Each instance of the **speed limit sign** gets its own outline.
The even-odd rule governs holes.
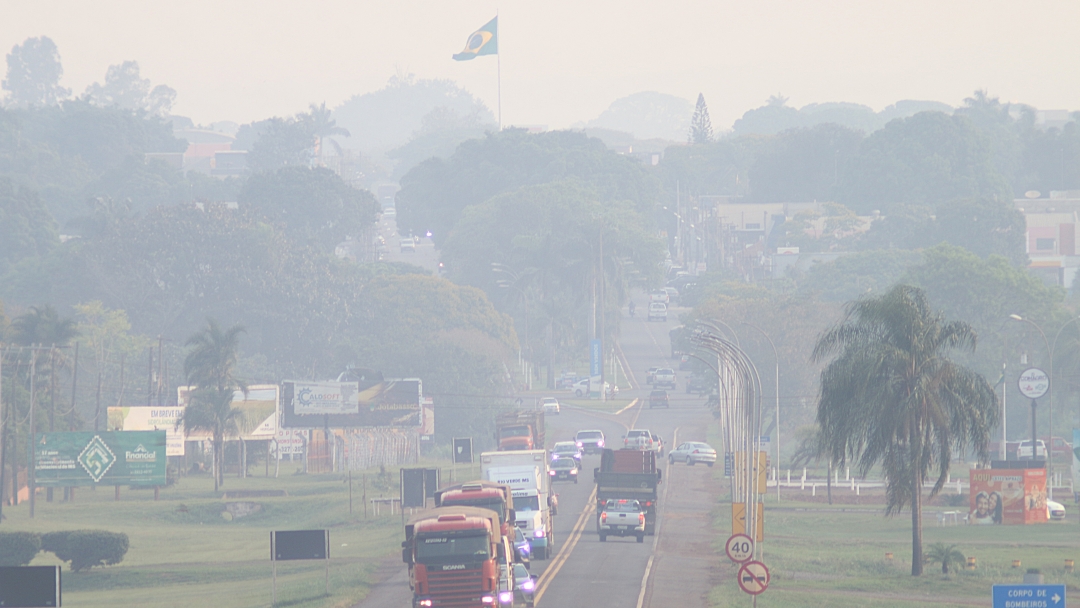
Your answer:
[[[745,563],[753,557],[754,547],[754,542],[752,538],[745,534],[733,534],[727,541],[726,546],[726,553],[731,560],[736,563]]]

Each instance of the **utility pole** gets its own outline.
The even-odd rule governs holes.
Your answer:
[[[5,412],[3,405],[2,377],[3,361],[3,343],[0,341],[0,522],[3,522],[3,493],[5,478],[4,470],[5,466],[5,451],[6,447],[5,438],[6,435]]]
[[[607,392],[605,384],[605,380],[606,376],[605,371],[604,359],[606,336],[606,313],[605,315],[606,302],[605,293],[604,250],[603,240],[604,224],[603,215],[600,219],[599,248],[599,258],[598,262],[599,278],[600,283],[599,287],[600,297],[600,325],[599,329],[600,349],[600,382],[601,402],[607,401]]]
[[[27,475],[28,480],[29,506],[29,517],[33,520],[35,513],[35,498],[36,490],[34,482],[34,455],[35,441],[34,437],[35,423],[36,371],[36,350],[35,345],[31,345],[30,386],[29,425]]]

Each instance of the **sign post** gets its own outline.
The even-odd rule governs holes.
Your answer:
[[[1037,443],[1036,412],[1037,408],[1037,399],[1045,395],[1049,388],[1049,378],[1043,370],[1036,368],[1029,368],[1020,375],[1018,385],[1020,392],[1031,400],[1031,438],[1032,460],[1038,460]],[[1047,474],[1053,474],[1049,470]]]

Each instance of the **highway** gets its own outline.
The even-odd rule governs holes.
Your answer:
[[[664,469],[656,534],[639,545],[633,537],[611,537],[601,544],[595,530],[592,470],[599,465],[599,456],[584,456],[581,483],[557,482],[552,489],[559,496],[559,511],[554,523],[556,554],[549,560],[534,560],[530,571],[540,576],[536,605],[542,607],[604,606],[653,607],[706,605],[707,593],[725,570],[714,549],[710,515],[721,489],[712,480],[713,469],[703,466],[669,465],[665,457],[662,461]],[[685,372],[680,372],[678,391],[670,391],[671,409],[650,410],[647,406],[648,385],[620,392],[620,397],[639,398],[636,405],[616,414],[566,406],[560,416],[548,416],[547,444],[572,439],[579,429],[601,429],[611,447],[621,447],[621,438],[629,428],[646,428],[664,438],[665,453],[679,441],[706,440],[706,427],[714,422],[701,396],[685,394]],[[627,365],[641,383],[649,366],[678,366],[670,357],[668,331],[677,325],[675,310],[667,323],[645,321],[641,316],[630,318],[624,310],[621,347]],[[410,598],[404,564],[398,570],[381,573],[388,577],[357,608],[409,605]],[[637,311],[647,310],[643,296],[638,295]],[[564,397],[566,392],[553,392],[552,396]]]

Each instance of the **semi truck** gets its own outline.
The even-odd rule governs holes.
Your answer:
[[[544,412],[540,410],[519,410],[499,414],[496,419],[496,431],[495,436],[498,451],[527,450],[544,449],[545,445],[544,439],[545,429]]]
[[[509,538],[512,544],[514,535],[511,528],[514,524],[515,515],[513,508],[513,501],[510,487],[504,484],[483,480],[478,480],[449,486],[436,491],[434,497],[435,507],[465,506],[489,509],[496,512],[499,516],[501,533]]]
[[[402,543],[402,559],[409,567],[410,588],[413,592],[412,607],[490,608],[510,605],[513,601],[513,549],[501,532],[498,514],[492,510],[473,507],[454,506],[436,508],[412,518],[405,526],[405,539]]]
[[[594,469],[598,518],[608,500],[637,500],[645,513],[645,534],[654,535],[659,499],[658,487],[661,482],[662,472],[656,466],[656,452],[631,449],[614,450],[606,449],[602,453],[600,467]]]
[[[554,543],[552,522],[554,499],[550,491],[547,451],[535,450],[485,452],[480,455],[482,477],[488,481],[508,485],[511,489],[516,524],[524,533],[529,542],[533,558],[544,559],[551,555]]]

